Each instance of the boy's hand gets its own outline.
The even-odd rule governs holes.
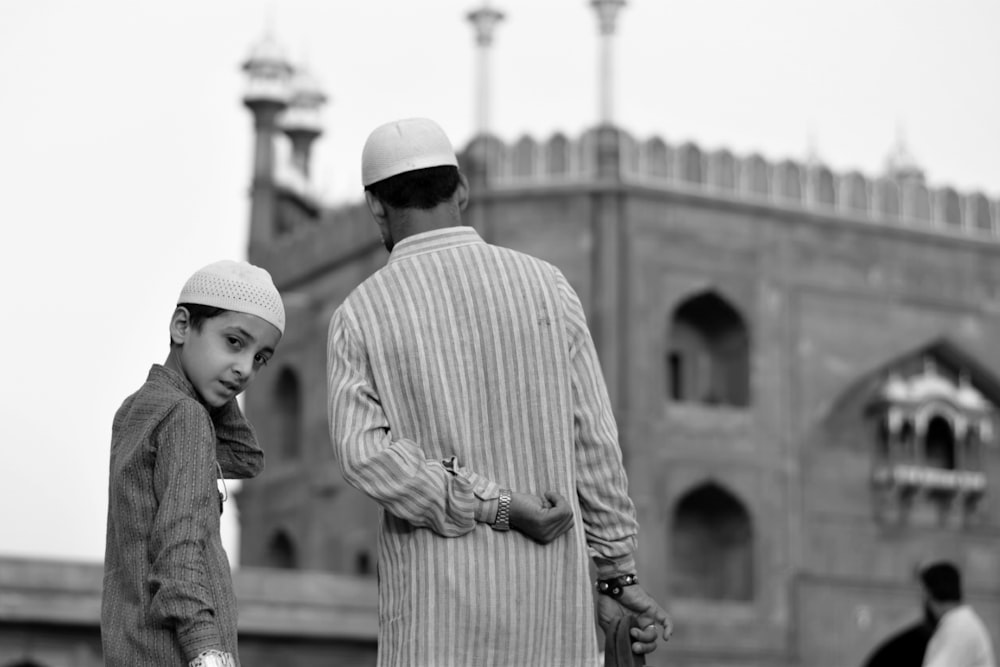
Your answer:
[[[510,527],[542,544],[547,544],[562,535],[572,527],[574,519],[571,507],[567,500],[556,492],[546,492],[544,496],[511,492]]]
[[[663,627],[663,641],[669,640],[673,630],[672,621],[665,610],[637,584],[623,587],[622,597],[616,599],[604,594],[596,594],[598,606],[598,619],[602,630],[606,631],[614,619],[626,613],[632,613],[638,615],[639,627],[631,629],[632,643],[632,651],[637,654],[646,654],[655,651],[658,633],[657,627]]]

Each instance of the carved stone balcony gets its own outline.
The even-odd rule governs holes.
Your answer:
[[[982,472],[963,470],[952,470],[913,464],[878,465],[873,473],[873,481],[877,486],[897,488],[901,490],[924,491],[932,493],[951,493],[970,496],[981,495],[986,489],[986,476]]]

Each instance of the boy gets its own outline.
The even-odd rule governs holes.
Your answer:
[[[111,448],[108,514],[101,627],[105,665],[112,667],[128,665],[214,667],[237,667],[237,611],[230,570],[219,533],[223,497],[217,486],[217,478],[252,478],[263,470],[263,452],[235,400],[272,356],[284,330],[285,316],[281,299],[267,271],[244,262],[220,261],[198,270],[185,284],[170,322],[170,351],[164,364],[153,366],[143,387],[125,400],[114,417]]]

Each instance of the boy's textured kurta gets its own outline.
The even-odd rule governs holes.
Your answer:
[[[101,629],[105,666],[180,666],[210,648],[237,653],[237,608],[228,560],[220,538],[220,511],[217,481],[219,466],[227,478],[255,477],[263,468],[263,456],[253,431],[234,400],[210,414],[186,379],[171,369],[154,364],[143,387],[123,402],[113,422]]]
[[[617,441],[617,431],[596,354],[578,298],[560,272],[547,262],[485,243],[471,227],[455,227],[412,236],[396,244],[387,265],[355,290],[332,317],[328,342],[329,412],[333,445],[346,480],[380,502],[382,518],[378,554],[380,626],[378,664],[382,667],[512,666],[580,667],[598,664],[588,547],[596,553],[603,577],[634,571],[636,524]],[[483,500],[496,498],[501,487],[536,495],[552,489],[570,500],[577,521],[570,532],[544,547],[515,531],[500,533],[475,519]]]

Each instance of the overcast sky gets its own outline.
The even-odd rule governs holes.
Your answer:
[[[98,560],[103,557],[110,423],[117,406],[167,354],[167,323],[180,287],[193,270],[220,258],[245,258],[252,140],[251,120],[240,101],[244,80],[239,67],[268,24],[295,62],[306,62],[332,98],[323,115],[327,131],[315,148],[315,185],[333,202],[359,197],[360,148],[372,127],[394,118],[421,115],[437,118],[460,148],[474,131],[474,40],[464,14],[482,3],[462,0],[271,1],[255,0],[0,0],[0,204],[7,241],[0,244],[3,304],[0,436],[4,454],[0,490],[0,554]],[[760,0],[630,0],[618,19],[617,122],[640,138],[657,135],[674,144],[693,139],[705,148],[803,159],[810,149],[835,169],[878,174],[899,130],[933,183],[1000,196],[1000,7],[996,0]],[[493,47],[493,128],[505,140],[563,132],[575,137],[597,121],[597,27],[587,0],[492,0],[506,14]],[[226,539],[232,549],[236,533],[227,510]]]

